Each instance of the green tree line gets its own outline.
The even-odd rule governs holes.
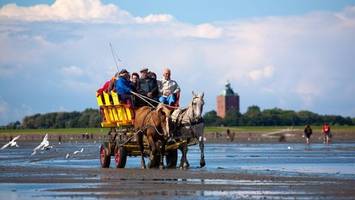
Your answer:
[[[19,121],[10,123],[2,128],[13,129],[26,128],[30,129],[45,128],[89,128],[100,127],[101,119],[98,109],[87,109],[81,112],[73,111],[75,112],[55,112],[43,114],[37,114],[29,116],[24,117],[21,124]]]
[[[248,108],[246,113],[242,114],[235,110],[229,110],[224,118],[220,118],[214,110],[208,112],[204,114],[204,118],[206,126],[222,126],[220,125],[229,126],[271,126],[294,125],[294,126],[307,124],[314,125],[321,125],[325,122],[329,123],[333,125],[355,125],[355,118],[345,117],[338,115],[321,115],[308,111],[301,111],[297,112],[290,110],[284,110],[277,108],[261,110],[258,106],[254,105]]]
[[[288,125],[286,126],[294,125],[294,126],[307,124],[314,125],[320,125],[327,122],[333,125],[355,125],[355,118],[345,117],[338,115],[321,115],[308,111],[301,111],[297,112],[290,110],[284,110],[277,108],[261,110],[258,106],[253,105],[248,108],[246,113],[242,114],[234,110],[229,110],[226,114],[225,118],[218,117],[216,111],[212,110],[204,114],[204,119],[207,126],[277,126]],[[98,109],[87,109],[81,112],[73,111],[75,112],[56,112],[26,116],[22,121],[22,123],[18,121],[9,123],[8,125],[0,127],[4,129],[14,129],[27,128],[31,129],[44,128],[91,128],[100,127],[101,119]]]

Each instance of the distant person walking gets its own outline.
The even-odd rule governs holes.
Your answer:
[[[332,136],[330,126],[328,123],[324,123],[322,127],[322,131],[324,138],[324,143],[328,144],[332,141],[330,141]]]
[[[306,139],[306,144],[310,144],[310,137],[312,134],[312,129],[308,123],[305,127],[304,132],[304,136]]]

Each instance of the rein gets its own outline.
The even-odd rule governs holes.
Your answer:
[[[138,97],[147,103],[152,107],[154,108],[157,106],[152,105],[149,101],[159,104],[159,103],[163,103],[162,102],[156,101],[156,100],[146,96],[140,94],[135,92],[131,91],[132,94]],[[174,109],[176,109],[180,107],[173,106],[166,104],[164,104],[164,106]]]

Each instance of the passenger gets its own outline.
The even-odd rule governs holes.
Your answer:
[[[115,91],[115,86],[117,79],[118,81],[119,76],[119,72],[117,72],[113,78],[112,80],[111,78],[110,84],[108,88],[105,92],[108,92],[106,93],[113,91]]]
[[[149,73],[148,71],[148,76],[150,80],[149,85],[150,83],[150,88],[152,88],[152,92],[151,97],[152,98],[157,101],[158,101],[159,93],[159,89],[158,84],[157,77],[155,73],[150,71]]]
[[[156,79],[150,78],[148,72],[148,68],[145,68],[140,71],[141,75],[139,81],[139,88],[138,92],[141,94],[153,99],[158,100],[159,91]]]
[[[121,101],[126,104],[132,107],[131,92],[133,90],[133,86],[130,81],[130,76],[128,71],[124,69],[122,69],[119,74],[119,77],[117,81],[116,82],[115,88],[119,96],[120,100]]]
[[[132,82],[134,92],[138,92],[139,88],[139,74],[135,72],[133,74],[132,72],[131,79],[131,84]],[[139,103],[140,103],[139,99],[140,98],[134,95],[132,95],[132,102],[135,108],[139,107]]]
[[[149,71],[151,72],[148,72],[148,77],[152,78],[153,79],[157,80],[157,75],[153,72]]]
[[[105,83],[101,88],[97,90],[97,96],[103,95],[101,94],[104,92],[109,92],[115,88],[115,86],[114,86],[116,81],[118,78],[119,73],[117,72],[114,77],[113,77],[109,80],[105,82]]]
[[[135,91],[138,91],[139,89],[139,74],[135,72],[133,74],[132,72],[131,78],[131,82],[134,87]]]
[[[312,134],[312,129],[308,123],[305,127],[304,132],[304,136],[306,139],[306,144],[310,144],[310,137]]]
[[[328,123],[324,123],[322,127],[322,132],[324,136],[324,143],[329,144],[330,142],[330,140],[332,136],[330,128],[330,125]]]
[[[175,80],[171,80],[171,73],[170,69],[166,68],[165,68],[163,72],[163,79],[161,80],[161,84],[159,90],[161,94],[161,96],[159,99],[159,101],[165,104],[171,105],[175,103],[177,100],[178,93],[180,92],[180,88]]]

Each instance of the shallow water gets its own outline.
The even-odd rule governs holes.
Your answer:
[[[211,171],[242,171],[248,173],[267,173],[276,172],[285,175],[291,175],[304,174],[350,178],[355,178],[355,143],[345,143],[325,145],[326,144],[313,144],[309,145],[301,144],[273,143],[268,144],[205,144],[205,157],[207,165],[204,169]],[[100,168],[98,156],[100,143],[70,143],[56,144],[54,148],[47,151],[40,152],[33,156],[30,156],[35,143],[26,143],[26,145],[16,148],[7,149],[0,151],[0,165],[7,166],[42,166],[72,168]],[[199,170],[199,161],[200,153],[198,145],[189,147],[188,158],[192,170]],[[140,159],[137,157],[128,157],[127,161],[126,168],[140,168]],[[84,148],[84,152],[72,156],[72,152]],[[70,155],[69,159],[64,158],[68,152]],[[114,161],[112,156],[111,167],[114,167]]]
[[[327,199],[352,199],[352,197],[334,195],[325,196],[317,189],[323,185],[334,187],[340,184],[326,179],[321,181],[315,180],[277,180],[252,180],[221,178],[193,178],[163,179],[139,179],[140,177],[132,179],[116,179],[110,183],[111,174],[104,170],[100,170],[98,174],[91,176],[90,172],[85,172],[85,183],[80,184],[67,182],[41,183],[22,183],[10,182],[0,183],[0,199],[46,199],[50,198],[65,199],[77,198],[82,199],[97,199],[108,198],[139,199],[143,196],[149,199],[230,199],[240,198],[245,199],[275,198],[284,199],[312,199],[316,198]],[[264,144],[205,144],[206,167],[199,169],[199,161],[200,153],[198,145],[189,147],[188,158],[190,165],[189,171],[195,172],[230,173],[268,175],[290,177],[308,177],[333,178],[341,180],[355,180],[355,143],[321,144],[313,144],[309,145],[301,144],[274,143]],[[56,168],[60,170],[45,170],[40,172],[4,170],[7,173],[0,173],[0,179],[16,177],[42,178],[47,179],[55,174],[57,181],[61,178],[68,178],[67,170],[76,169],[100,169],[99,158],[99,143],[87,142],[71,142],[59,144],[54,144],[53,148],[47,151],[42,151],[31,157],[32,149],[38,144],[33,142],[25,142],[18,148],[11,148],[0,151],[0,167],[21,167],[27,169],[49,169]],[[140,159],[136,157],[128,157],[126,167],[132,169],[140,169]],[[83,179],[83,174],[70,173],[70,181],[77,181]],[[129,190],[130,186],[143,188],[145,192],[136,192]],[[170,189],[162,190],[155,190],[155,186],[170,185]],[[79,149],[84,148],[83,152],[76,155],[71,154]],[[110,168],[114,168],[114,161],[112,157]],[[127,190],[123,189],[117,190],[123,186],[127,186]],[[70,153],[70,157],[66,159],[66,153]],[[191,189],[197,184],[197,189]],[[153,185],[151,189],[148,185]],[[93,179],[92,183],[88,180]],[[316,188],[314,192],[312,187]]]

